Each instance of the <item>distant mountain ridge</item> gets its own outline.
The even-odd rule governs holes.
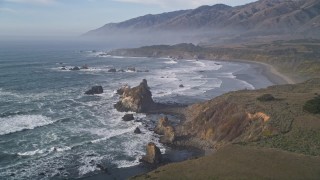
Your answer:
[[[240,6],[233,7],[222,4],[219,4],[211,6],[204,6],[194,9],[177,11],[153,15],[147,15],[131,19],[123,22],[107,24],[100,28],[90,31],[85,34],[87,36],[104,36],[123,33],[168,32],[186,31],[191,32],[200,31],[204,31],[221,34],[226,32],[241,33],[254,33],[258,34],[263,33],[277,34],[292,33],[303,33],[320,34],[320,0],[259,0],[259,1]]]

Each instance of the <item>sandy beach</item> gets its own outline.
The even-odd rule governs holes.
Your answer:
[[[259,69],[260,73],[266,77],[271,82],[275,85],[288,84],[295,84],[296,82],[291,78],[283,74],[276,70],[276,68],[271,65],[266,63],[253,61],[247,60],[233,59],[235,60],[225,60],[223,61],[236,62],[240,62],[250,64],[255,64],[260,66],[256,67]]]

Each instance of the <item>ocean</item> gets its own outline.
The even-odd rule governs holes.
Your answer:
[[[156,102],[169,103],[190,104],[211,99],[226,92],[244,89],[262,88],[273,84],[259,72],[258,65],[242,63],[201,60],[197,61],[192,59],[175,61],[168,58],[151,58],[115,57],[104,55],[107,51],[113,49],[112,45],[105,43],[93,43],[50,41],[6,41],[0,43],[0,179],[76,179],[100,173],[99,165],[119,171],[119,169],[139,165],[139,158],[145,154],[145,145],[151,141],[156,143],[164,154],[169,148],[158,142],[159,137],[153,133],[152,127],[160,116],[134,113],[136,121],[126,122],[120,120],[125,113],[115,111],[113,106],[120,97],[115,93],[117,89],[124,85],[137,86],[142,80],[146,79]],[[105,93],[98,95],[85,95],[84,92],[96,85],[101,85]],[[86,64],[90,69],[82,69],[78,71],[67,70],[75,66],[81,67]],[[136,127],[141,128],[142,134],[133,134]],[[107,72],[113,68],[124,71],[112,72]],[[136,71],[128,70],[128,67],[134,67]]]

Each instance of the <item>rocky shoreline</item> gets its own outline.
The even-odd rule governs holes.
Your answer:
[[[126,112],[131,111],[139,113],[173,115],[178,116],[181,122],[177,125],[173,125],[170,119],[165,116],[162,116],[153,131],[161,136],[160,142],[174,149],[184,148],[185,149],[191,149],[195,148],[203,152],[196,155],[197,156],[211,153],[231,144],[243,144],[255,142],[276,136],[281,136],[291,131],[293,122],[295,118],[294,114],[284,110],[290,108],[290,103],[280,97],[287,93],[304,92],[309,96],[311,89],[318,89],[319,80],[312,80],[303,84],[295,85],[290,85],[274,86],[264,89],[252,91],[248,90],[227,93],[223,95],[202,103],[197,103],[189,106],[185,106],[176,104],[170,105],[155,103],[152,98],[152,94],[145,79],[137,86],[132,88],[128,87],[119,88],[118,93],[120,96],[119,101],[114,107],[119,111]],[[146,146],[146,154],[141,160],[142,164],[136,167],[144,166],[150,171],[153,169],[171,162],[170,160],[163,158],[159,150],[153,142],[149,142]],[[273,96],[266,101],[260,100],[267,95]],[[287,115],[283,119],[283,114]],[[273,106],[278,107],[274,110]],[[270,102],[272,106],[269,106]]]

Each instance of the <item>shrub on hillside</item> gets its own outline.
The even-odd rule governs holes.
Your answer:
[[[257,100],[264,102],[267,101],[272,101],[276,99],[270,94],[263,94],[263,95],[257,98]]]
[[[320,96],[315,97],[314,99],[310,100],[307,101],[303,107],[304,110],[310,113],[316,114],[320,114]]]

